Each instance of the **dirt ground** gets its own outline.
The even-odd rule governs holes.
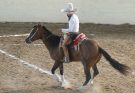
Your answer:
[[[65,74],[65,78],[72,84],[73,88],[74,89],[64,89],[58,86],[58,82],[53,79],[52,78],[52,77],[46,74],[41,73],[37,70],[28,67],[18,62],[18,60],[10,58],[10,57],[0,52],[0,93],[135,93],[135,76],[130,76],[126,77],[122,75],[111,67],[106,60],[102,57],[101,61],[98,64],[98,68],[100,72],[100,73],[94,80],[94,84],[90,86],[86,89],[82,91],[77,90],[77,87],[81,86],[85,79],[85,77],[81,63],[76,63],[64,64]],[[134,25],[126,24],[121,25],[95,24],[81,24],[80,27],[80,31],[85,33],[88,37],[96,40],[111,56],[119,61],[119,62],[127,65],[133,69],[135,69],[135,27]],[[0,50],[2,50],[17,57],[37,66],[46,70],[50,70],[53,65],[54,61],[50,58],[48,51],[45,46],[44,46],[40,40],[35,42],[34,43],[29,45],[25,43],[24,39],[25,41],[26,36],[19,36],[17,37],[12,36],[8,37],[0,37]],[[37,23],[0,23],[0,36],[7,35],[22,34],[26,34],[30,32],[30,29]],[[66,25],[67,24],[54,24],[42,23],[50,30],[54,33],[59,35],[60,33],[60,29]]]

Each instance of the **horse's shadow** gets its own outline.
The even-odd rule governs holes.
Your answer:
[[[1,92],[3,93],[83,93],[75,89],[65,89],[59,86],[50,86],[48,87],[39,88],[29,89],[25,89],[15,90],[7,91],[9,90],[6,91]]]

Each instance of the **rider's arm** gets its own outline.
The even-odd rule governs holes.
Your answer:
[[[62,29],[63,34],[64,33],[68,33],[69,31],[69,29]]]
[[[70,20],[69,23],[69,28],[67,29],[62,29],[62,31],[63,33],[74,32],[75,28],[75,22],[72,20]]]

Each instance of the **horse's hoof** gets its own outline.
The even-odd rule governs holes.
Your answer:
[[[54,76],[53,74],[53,79],[59,82],[61,81],[59,76],[55,74]]]
[[[84,86],[79,86],[81,87],[78,88],[76,89],[82,92],[87,88]]]
[[[135,76],[135,71],[132,71],[132,75]]]
[[[65,81],[61,83],[61,87],[65,89],[72,89],[72,87],[70,83],[66,81]]]
[[[92,84],[93,86],[94,82],[93,79],[92,81],[91,79],[90,84]]]
[[[90,85],[90,86],[94,84],[94,80],[93,79],[89,81],[88,85]]]

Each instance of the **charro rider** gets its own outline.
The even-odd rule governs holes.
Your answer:
[[[67,47],[66,47],[69,43],[70,37],[71,35],[79,33],[79,21],[78,16],[74,13],[78,10],[76,8],[75,10],[72,3],[67,3],[67,5],[65,9],[61,9],[61,12],[65,12],[67,14],[68,20],[68,28],[66,29],[62,29],[62,31],[64,34],[64,40],[62,44],[62,46],[64,53],[64,60],[65,62],[69,62],[69,55]]]

